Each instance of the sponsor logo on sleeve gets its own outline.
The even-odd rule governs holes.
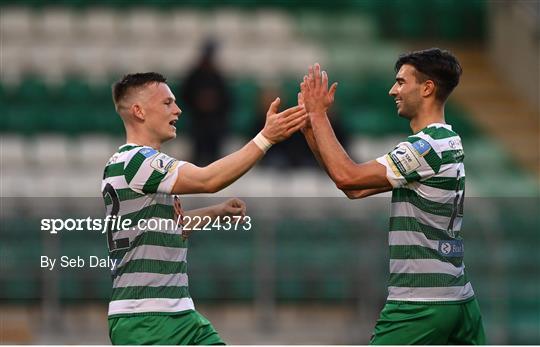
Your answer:
[[[453,137],[448,140],[448,145],[451,149],[455,150],[458,149],[463,149],[461,139],[458,137]]]
[[[445,257],[463,257],[464,253],[464,248],[463,241],[461,240],[447,240],[443,241],[439,241],[438,250],[441,255]]]
[[[158,151],[152,148],[144,148],[139,151],[139,153],[140,153],[147,158],[149,158],[157,153]]]
[[[431,149],[431,145],[426,141],[422,139],[421,139],[412,143],[413,148],[417,151],[420,156],[425,156]]]
[[[159,172],[163,174],[164,174],[171,171],[175,169],[179,162],[175,159],[170,157],[165,154],[161,153],[154,158],[151,163],[150,166]]]
[[[421,166],[419,159],[419,155],[417,153],[409,143],[403,143],[398,146],[390,153],[390,157],[402,175],[406,175],[411,173],[417,169]]]
[[[173,159],[173,160],[168,163],[165,168],[168,172],[172,172],[178,165],[179,163],[178,161]]]

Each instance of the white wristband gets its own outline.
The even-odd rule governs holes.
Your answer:
[[[256,145],[264,152],[262,153],[266,153],[269,148],[273,145],[260,131],[253,140]]]

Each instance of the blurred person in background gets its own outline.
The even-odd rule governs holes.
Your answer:
[[[107,215],[118,216],[131,221],[128,229],[114,230],[108,227],[107,234],[110,258],[115,262],[112,270],[113,286],[108,314],[110,340],[115,344],[205,344],[224,344],[209,321],[196,311],[188,290],[187,261],[187,244],[188,226],[182,227],[185,216],[208,216],[213,220],[222,216],[245,216],[246,206],[241,200],[231,199],[221,204],[186,212],[182,210],[177,194],[214,193],[230,185],[256,164],[273,144],[283,141],[305,124],[307,116],[303,107],[297,106],[278,113],[280,99],[276,98],[269,107],[265,124],[261,132],[241,149],[204,167],[200,167],[168,156],[160,151],[161,144],[176,137],[176,124],[181,114],[175,98],[162,75],[155,73],[138,73],[127,75],[113,85],[113,98],[116,110],[122,119],[126,130],[126,141],[109,160],[104,170],[102,188]],[[171,220],[178,224],[157,230],[142,229],[140,222],[152,220]]]
[[[308,166],[310,162],[317,164],[314,160],[305,144],[303,139],[298,137],[298,134],[293,134],[289,140],[278,148],[274,149],[266,155],[265,161],[261,163],[261,166],[282,169],[304,166],[307,161]],[[265,121],[266,110],[264,105],[273,100],[280,92],[279,88],[269,85],[261,85],[259,91],[257,102],[257,115],[254,127],[258,131]]]
[[[220,150],[224,139],[228,132],[229,115],[232,108],[232,97],[224,77],[218,68],[215,61],[217,42],[212,39],[207,39],[202,48],[201,55],[197,63],[188,73],[181,86],[181,99],[185,106],[193,115],[191,133],[194,144],[194,153],[196,153],[196,164],[205,166],[220,156]]]
[[[473,289],[465,274],[463,240],[460,234],[462,221],[465,183],[464,154],[460,136],[445,122],[444,108],[447,98],[458,84],[463,69],[456,58],[447,51],[434,48],[401,55],[395,65],[396,81],[388,93],[395,101],[398,115],[408,120],[413,133],[390,152],[374,160],[358,164],[351,160],[336,138],[327,115],[327,110],[333,102],[337,83],[328,88],[328,77],[318,64],[311,66],[301,85],[298,103],[304,103],[310,119],[303,132],[315,156],[339,189],[353,200],[392,190],[392,206],[389,237],[390,255],[390,272],[387,301],[376,324],[370,343],[399,345],[412,344],[486,344],[481,314]]]

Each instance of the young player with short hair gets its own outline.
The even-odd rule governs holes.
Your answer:
[[[188,290],[187,261],[187,240],[181,228],[163,228],[159,230],[146,230],[135,227],[139,221],[160,220],[174,220],[185,215],[209,216],[213,218],[221,216],[244,216],[246,208],[240,199],[231,199],[221,204],[184,213],[175,194],[214,193],[227,187],[253,167],[271,145],[283,141],[304,125],[307,116],[303,107],[297,106],[278,113],[279,97],[270,105],[264,128],[255,138],[239,150],[204,167],[199,167],[187,162],[178,160],[159,151],[162,143],[176,137],[176,123],[181,113],[174,96],[162,75],[155,73],[137,73],[128,75],[113,85],[113,98],[116,110],[122,119],[126,130],[127,140],[109,160],[104,170],[102,189],[108,215],[116,215],[132,221],[130,228],[123,230],[108,230],[109,255],[118,261],[112,272],[113,286],[108,315],[110,337],[113,344],[224,344],[209,321],[196,311]]]

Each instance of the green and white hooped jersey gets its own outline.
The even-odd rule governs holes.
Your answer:
[[[463,260],[464,252],[463,240],[460,234],[463,212],[463,204],[465,183],[464,154],[460,136],[447,124],[431,124],[418,133],[408,137],[406,141],[399,144],[389,153],[376,160],[386,167],[388,181],[393,185],[389,237],[390,259],[390,272],[388,288],[388,300],[405,301],[433,302],[461,301],[472,297],[474,293],[471,285],[466,276]]]
[[[131,220],[131,224],[125,230],[115,227],[107,232],[110,258],[117,260],[112,270],[113,286],[108,312],[109,316],[138,314],[143,313],[174,313],[194,309],[194,305],[188,291],[187,262],[187,241],[181,237],[182,229],[175,227],[171,221],[175,222],[174,203],[175,197],[170,194],[178,175],[178,170],[185,162],[179,161],[150,147],[127,144],[120,147],[117,153],[112,156],[105,167],[102,184],[102,190],[106,207],[106,214],[120,216],[121,220]],[[150,228],[150,220],[154,226],[162,221],[163,228]],[[163,221],[168,221],[169,227]]]

